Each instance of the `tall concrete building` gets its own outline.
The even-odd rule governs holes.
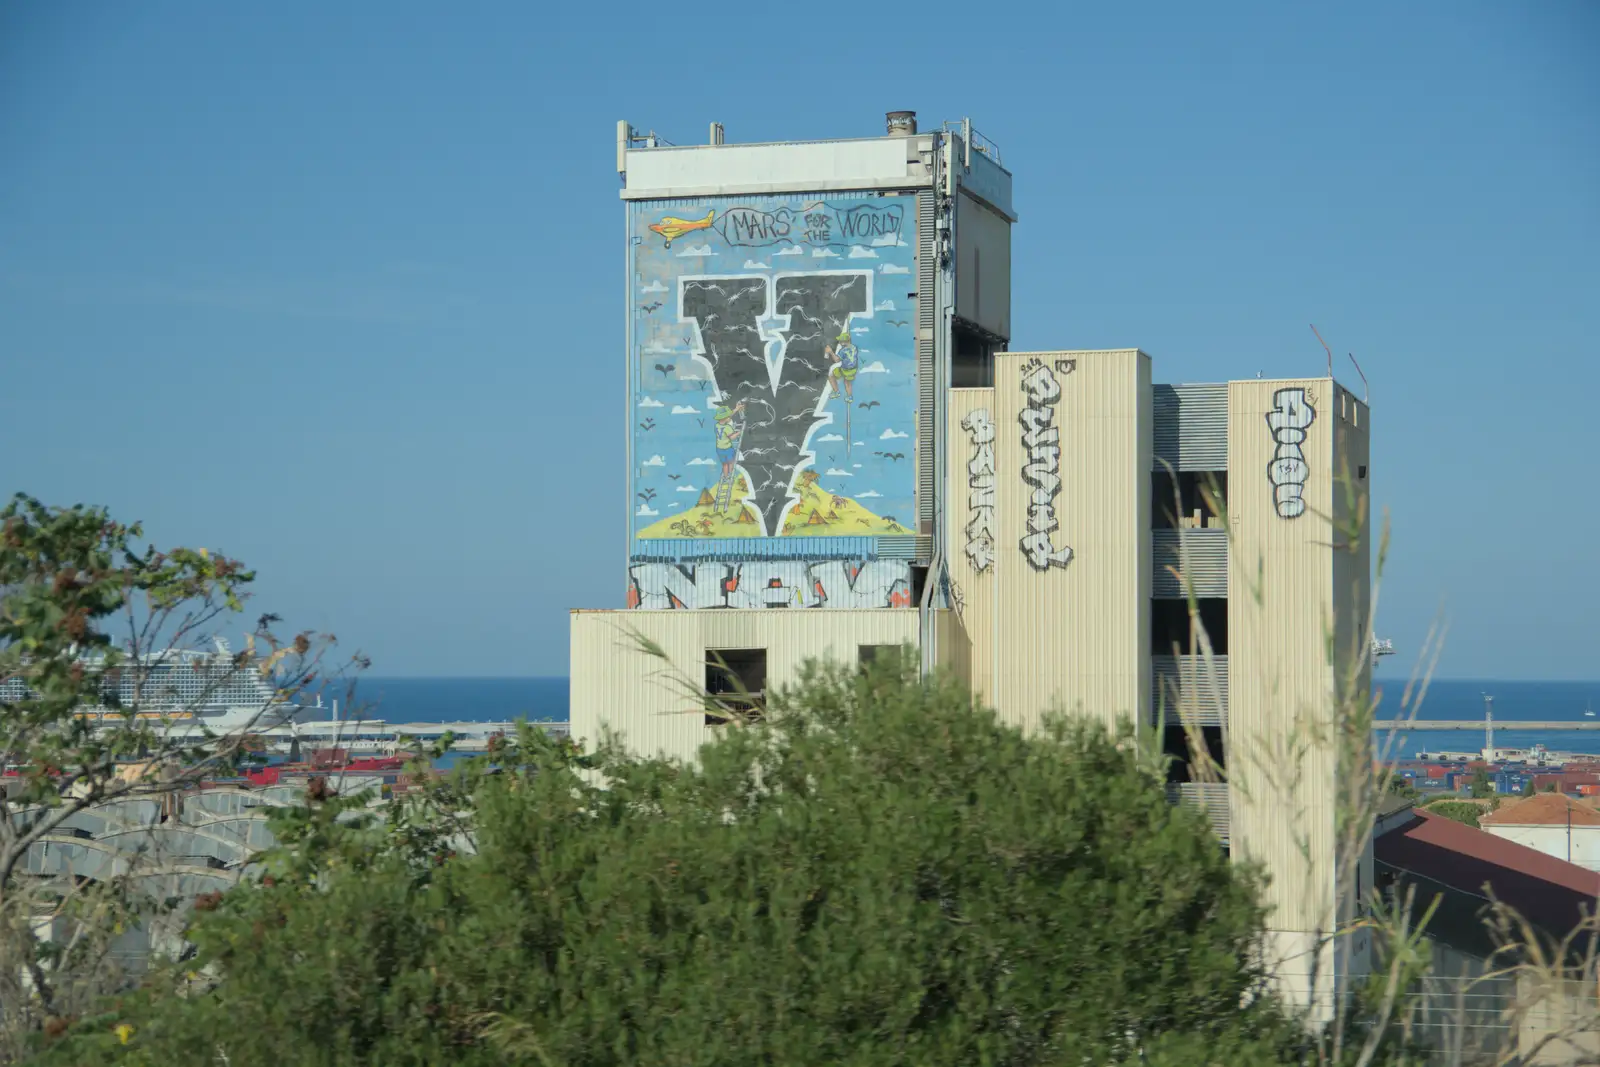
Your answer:
[[[1227,848],[1268,865],[1275,954],[1291,989],[1311,974],[1360,970],[1359,953],[1316,957],[1309,948],[1351,912],[1335,872],[1336,712],[1347,685],[1366,686],[1368,406],[1330,377],[1173,386],[1153,384],[1151,358],[1139,350],[1009,352],[1012,179],[995,147],[964,122],[921,131],[912,112],[890,112],[884,136],[819,142],[728,145],[715,125],[707,145],[672,146],[620,124],[617,156],[626,216],[627,528],[625,607],[571,615],[572,731],[593,741],[607,725],[638,750],[691,757],[717,727],[630,642],[629,629],[657,642],[682,676],[722,685],[707,659],[723,660],[756,695],[793,680],[807,659],[855,663],[885,646],[914,645],[925,667],[948,666],[1007,721],[1033,727],[1053,708],[1107,720],[1128,716],[1157,728],[1176,760],[1171,792],[1206,808]],[[1226,785],[1191,780],[1197,742],[1226,767]]]

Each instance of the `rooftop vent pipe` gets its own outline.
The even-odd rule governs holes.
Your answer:
[[[898,137],[907,137],[915,135],[917,131],[916,113],[912,111],[891,111],[886,113],[887,136]]]

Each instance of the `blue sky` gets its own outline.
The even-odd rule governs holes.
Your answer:
[[[1441,674],[1509,678],[1597,677],[1600,503],[1591,487],[1600,307],[1600,10],[1590,3],[1036,5],[1007,12],[957,4],[901,21],[865,6],[849,19],[793,7],[594,4],[79,4],[16,0],[0,7],[0,459],[4,485],[56,502],[102,502],[169,543],[207,544],[260,569],[259,606],[369,650],[381,676],[564,674],[568,607],[618,605],[624,592],[622,286],[624,216],[614,171],[615,121],[624,118],[685,144],[720,120],[732,141],[877,135],[886,109],[916,108],[925,123],[970,115],[1016,174],[1014,348],[1144,347],[1167,382],[1320,372],[1326,360],[1306,324],[1360,359],[1372,383],[1375,494],[1394,519],[1381,629],[1411,654],[1441,612],[1450,626]]]

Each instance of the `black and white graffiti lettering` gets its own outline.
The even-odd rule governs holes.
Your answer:
[[[978,408],[963,418],[961,426],[968,431],[974,447],[974,456],[968,463],[969,481],[969,508],[971,516],[965,527],[967,539],[965,552],[974,570],[981,573],[994,563],[994,509],[995,497],[994,428],[987,409]]]
[[[1021,386],[1028,399],[1018,418],[1023,428],[1022,443],[1027,458],[1022,471],[1023,480],[1032,487],[1027,520],[1028,532],[1019,542],[1029,563],[1035,570],[1046,571],[1052,566],[1065,568],[1074,556],[1069,546],[1055,547],[1052,536],[1058,525],[1054,502],[1060,491],[1059,461],[1060,455],[1059,430],[1054,424],[1055,409],[1061,390],[1056,374],[1049,365],[1035,359],[1024,365]]]
[[[1276,445],[1274,454],[1268,465],[1268,480],[1273,487],[1274,505],[1277,515],[1284,519],[1297,518],[1305,512],[1304,488],[1310,471],[1302,447],[1307,437],[1306,429],[1315,421],[1316,412],[1304,388],[1284,388],[1274,393],[1274,409],[1265,416]]]
[[[830,385],[824,349],[849,327],[853,315],[871,313],[873,275],[869,272],[819,272],[789,275],[685,278],[679,283],[680,319],[698,324],[696,357],[708,366],[713,385],[730,406],[745,404],[740,466],[749,475],[756,520],[761,537],[781,533],[785,516],[800,498],[795,488],[799,473],[815,458],[808,445],[814,430],[828,418],[823,411]],[[763,337],[758,321],[773,317],[787,321],[773,343]]]
[[[649,610],[739,608],[878,608],[911,606],[910,562],[890,560],[862,562],[755,561],[739,563],[704,563],[694,564],[647,563],[630,566],[630,606]]]

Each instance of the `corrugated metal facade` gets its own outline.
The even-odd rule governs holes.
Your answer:
[[[1231,834],[1231,812],[1227,785],[1211,783],[1183,783],[1167,785],[1168,801],[1175,804],[1182,803],[1193,807],[1205,814],[1211,823],[1213,830],[1225,845],[1230,844]]]
[[[1228,432],[1229,388],[1228,384],[1192,384],[1178,385],[1156,384],[1152,390],[1152,407],[1154,454],[1152,458],[1155,469],[1165,469],[1163,461],[1179,471],[1222,471],[1228,469]]]
[[[1229,383],[1229,513],[1233,536],[1228,626],[1230,671],[1228,761],[1231,790],[1231,835],[1234,856],[1264,862],[1272,880],[1266,890],[1270,929],[1287,932],[1332,931],[1335,914],[1335,771],[1332,672],[1323,641],[1333,606],[1330,512],[1332,498],[1330,478],[1334,419],[1324,402],[1335,399],[1331,380],[1252,380]],[[1300,417],[1292,412],[1297,396],[1316,413],[1303,431],[1303,513],[1293,516],[1287,493],[1269,481],[1289,458]],[[1268,417],[1291,428],[1276,432]]]
[[[1179,599],[1188,596],[1187,586],[1192,586],[1193,596],[1205,598],[1224,598],[1228,596],[1228,535],[1225,529],[1196,528],[1192,529],[1159,529],[1152,532],[1153,567],[1152,572],[1152,595],[1157,598]]]
[[[570,619],[571,735],[594,745],[604,723],[620,733],[634,752],[692,758],[714,728],[705,726],[700,706],[674,682],[674,674],[698,686],[704,683],[706,649],[766,648],[768,690],[796,682],[806,660],[829,659],[846,664],[857,663],[859,645],[918,644],[918,612],[913,609],[876,609],[868,610],[714,610],[655,612],[574,611]],[[633,633],[655,641],[670,658],[672,667],[638,649]]]
[[[1009,432],[1015,428],[1015,420],[1002,426],[996,423],[994,388],[952,389],[949,404],[949,482],[946,492],[945,551],[951,581],[953,608],[968,649],[968,680],[978,701],[990,704],[994,702],[993,680],[995,647],[995,596],[997,559],[980,571],[967,551],[969,523],[975,534],[981,534],[973,504],[972,469],[979,452],[968,429],[961,425],[973,411],[983,411],[995,433]],[[989,456],[993,456],[994,442],[990,442]]]
[[[936,375],[935,370],[935,331],[942,327],[938,320],[935,295],[938,264],[935,248],[936,232],[936,199],[931,192],[919,192],[917,198],[916,353],[918,383],[917,464],[917,504],[918,530],[925,533],[931,530],[937,504],[935,444],[932,421],[935,404]]]
[[[1196,655],[1154,655],[1151,659],[1152,691],[1152,725],[1185,724],[1203,726],[1225,726],[1229,696],[1229,656],[1215,654],[1209,659]]]
[[[673,563],[723,560],[732,561],[755,560],[819,560],[826,559],[871,560],[879,558],[909,558],[881,552],[881,541],[902,542],[910,538],[838,537],[812,537],[687,539],[636,539],[631,561]]]
[[[1150,358],[1136,350],[998,354],[995,361],[996,527],[994,662],[991,698],[1004,719],[1026,726],[1034,726],[1043,714],[1056,707],[1109,721],[1127,715],[1144,722],[1150,698]],[[1059,431],[1059,495],[1036,502],[1022,472],[1027,460],[1023,440],[1024,377],[1037,362],[1048,366],[1061,392],[1053,408],[1053,427]],[[1053,510],[1052,547],[1073,549],[1069,564],[1036,569],[1020,545],[1030,532],[1030,517],[1046,518],[1041,502]]]

